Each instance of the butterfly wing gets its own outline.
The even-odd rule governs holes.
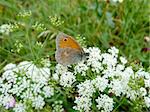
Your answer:
[[[78,62],[82,60],[82,53],[78,50],[74,50],[76,49],[72,50],[72,48],[65,48],[61,49],[61,48],[57,50],[56,51],[55,57],[57,62],[65,66],[72,64],[78,63]]]
[[[63,48],[69,48],[67,47],[71,48],[76,49],[83,51],[83,50],[75,39],[68,35],[63,33],[59,33],[56,38],[56,49]]]
[[[70,36],[63,33],[59,33],[56,38],[56,52],[55,57],[57,62],[63,65],[68,65],[76,63],[82,60],[84,52],[83,50],[77,42]]]

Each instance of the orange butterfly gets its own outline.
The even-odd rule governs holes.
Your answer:
[[[85,59],[86,59],[87,54],[84,51],[80,46],[72,37],[68,35],[63,33],[59,33],[56,38],[56,50],[55,57],[57,62],[65,66],[72,64],[78,63],[79,62]]]

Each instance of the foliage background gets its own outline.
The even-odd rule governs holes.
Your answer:
[[[20,25],[19,28],[9,35],[0,35],[0,74],[2,71],[2,69],[8,62],[17,63],[24,60],[33,61],[38,64],[43,57],[49,56],[51,61],[55,66],[56,62],[54,57],[55,51],[55,37],[59,31],[64,32],[75,37],[79,35],[82,37],[85,37],[86,47],[94,46],[99,47],[103,52],[111,46],[115,46],[120,49],[121,55],[126,56],[130,63],[142,64],[146,69],[149,65],[150,61],[150,51],[144,52],[141,49],[150,47],[150,42],[143,41],[145,36],[150,36],[149,29],[150,16],[149,8],[150,0],[125,0],[121,3],[115,3],[105,2],[102,0],[21,0],[0,0],[0,25],[7,23],[13,23],[17,22],[24,23],[24,25]],[[49,30],[49,34],[46,36],[38,37],[43,30],[44,29],[34,29],[33,26],[37,22],[43,24],[46,29]],[[57,25],[50,20],[49,16],[54,17],[56,16],[60,18],[60,22],[64,20],[64,23],[60,25]],[[32,15],[28,17],[22,18],[17,15],[21,12],[25,11],[31,11]],[[19,43],[21,43],[20,51],[18,53],[17,51]],[[35,43],[40,42],[44,45],[40,47]]]
[[[86,38],[86,46],[97,46],[104,50],[108,48],[113,45],[120,49],[122,55],[126,56],[131,62],[137,61],[138,62],[142,62],[144,66],[148,66],[150,53],[146,52],[141,52],[142,48],[150,46],[150,44],[145,42],[144,39],[145,36],[149,36],[149,20],[150,22],[149,13],[149,4],[148,0],[124,0],[123,3],[120,3],[112,5],[112,4],[96,0],[78,0],[74,1],[68,0],[46,0],[48,1],[38,0],[39,1],[31,0],[27,1],[11,0],[6,1],[2,0],[0,2],[0,24],[8,23],[12,23],[18,21],[28,23],[26,27],[24,27],[13,33],[6,38],[0,40],[1,49],[0,56],[0,62],[3,64],[14,61],[19,61],[23,58],[30,59],[35,59],[35,55],[31,54],[32,50],[31,49],[35,46],[35,42],[38,40],[37,36],[39,35],[40,31],[35,31],[30,27],[37,21],[44,24],[45,26],[51,33],[48,39],[39,39],[39,41],[46,41],[47,46],[42,50],[40,50],[43,54],[41,55],[44,56],[46,54],[54,54],[55,48],[55,38],[50,38],[50,36],[54,36],[59,30],[75,37],[80,34]],[[25,51],[19,54],[10,53],[10,49],[14,48],[14,44],[18,39],[25,47]],[[65,23],[57,27],[50,23],[49,16],[59,16]],[[32,10],[32,17],[20,19],[17,15],[20,12],[26,11],[27,10]],[[106,16],[109,12],[112,16],[112,23],[111,18]],[[38,51],[40,49],[35,49],[35,54],[37,58],[40,53],[36,55],[36,50]]]

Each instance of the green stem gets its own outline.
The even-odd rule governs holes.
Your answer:
[[[119,100],[120,103],[119,104],[113,111],[114,112],[122,105],[125,100],[124,96],[123,95],[120,102]]]

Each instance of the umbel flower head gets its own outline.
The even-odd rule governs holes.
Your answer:
[[[2,105],[6,108],[14,107],[13,111],[14,110],[16,112],[25,112],[26,108],[26,105],[25,105],[27,101],[31,101],[32,103],[32,107],[33,107],[37,109],[42,109],[45,104],[45,99],[48,98],[49,98],[54,95],[54,89],[48,82],[50,79],[50,70],[48,67],[44,67],[40,68],[35,65],[31,62],[27,61],[22,61],[24,62],[20,62],[18,65],[14,64],[11,63],[5,66],[3,70],[4,70],[4,72],[0,78],[0,98],[1,100],[0,105]],[[21,99],[18,103],[18,101],[16,102],[17,99]]]

